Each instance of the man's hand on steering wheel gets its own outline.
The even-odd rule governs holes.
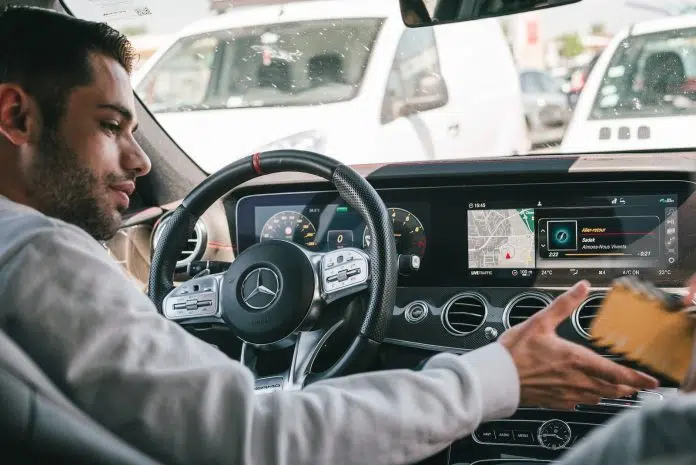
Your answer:
[[[601,397],[615,398],[629,395],[640,389],[649,389],[657,387],[658,381],[645,374],[630,369],[608,360],[589,349],[561,338],[556,333],[557,326],[571,315],[574,310],[587,297],[589,290],[589,283],[582,281],[557,298],[552,304],[523,323],[507,331],[499,340],[510,352],[518,370],[521,386],[521,405],[561,409],[572,409],[578,404],[597,404]]]

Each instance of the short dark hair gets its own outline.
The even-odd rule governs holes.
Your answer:
[[[93,72],[90,60],[90,53],[101,54],[117,60],[130,74],[135,55],[131,44],[125,36],[105,23],[99,23],[80,19],[48,9],[26,6],[10,5],[0,8],[0,73],[0,83],[16,83],[37,101],[44,118],[44,124],[55,129],[64,112],[69,94],[74,88],[89,85],[93,80]]]

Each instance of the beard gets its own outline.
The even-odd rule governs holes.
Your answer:
[[[117,183],[123,178],[111,173],[102,179],[94,175],[85,163],[54,130],[44,128],[38,146],[38,153],[28,171],[29,194],[37,209],[46,215],[59,219],[79,227],[99,241],[104,241],[113,237],[120,226],[123,212],[110,206],[109,197],[109,186]]]

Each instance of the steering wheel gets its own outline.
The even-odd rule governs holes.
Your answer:
[[[258,350],[272,350],[295,345],[290,368],[284,373],[257,380],[256,389],[300,389],[311,382],[361,371],[375,357],[394,307],[398,273],[396,248],[390,219],[384,203],[371,185],[353,169],[333,159],[313,152],[296,150],[276,150],[252,155],[234,162],[210,176],[190,192],[165,224],[152,259],[148,294],[161,313],[183,325],[211,320],[224,322],[243,343],[241,362],[253,370]],[[175,288],[173,282],[176,261],[200,216],[215,202],[239,184],[261,175],[290,171],[301,172],[319,176],[333,183],[342,199],[360,214],[372,234],[373,240],[367,252],[357,248],[346,248],[325,252],[312,252],[291,241],[273,240],[255,244],[238,255],[225,272],[192,279]],[[322,325],[319,318],[329,303],[364,291],[369,293],[360,328],[349,347],[328,370],[311,374],[310,369],[320,349],[340,324]]]

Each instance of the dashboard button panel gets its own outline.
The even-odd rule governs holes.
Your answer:
[[[535,420],[509,419],[511,420],[499,420],[486,423],[482,425],[473,433],[472,438],[476,443],[486,445],[521,447],[534,447],[554,450],[563,449],[569,447],[599,425],[592,423],[585,423],[552,419],[547,421]],[[566,434],[554,442],[556,436],[562,433]]]

